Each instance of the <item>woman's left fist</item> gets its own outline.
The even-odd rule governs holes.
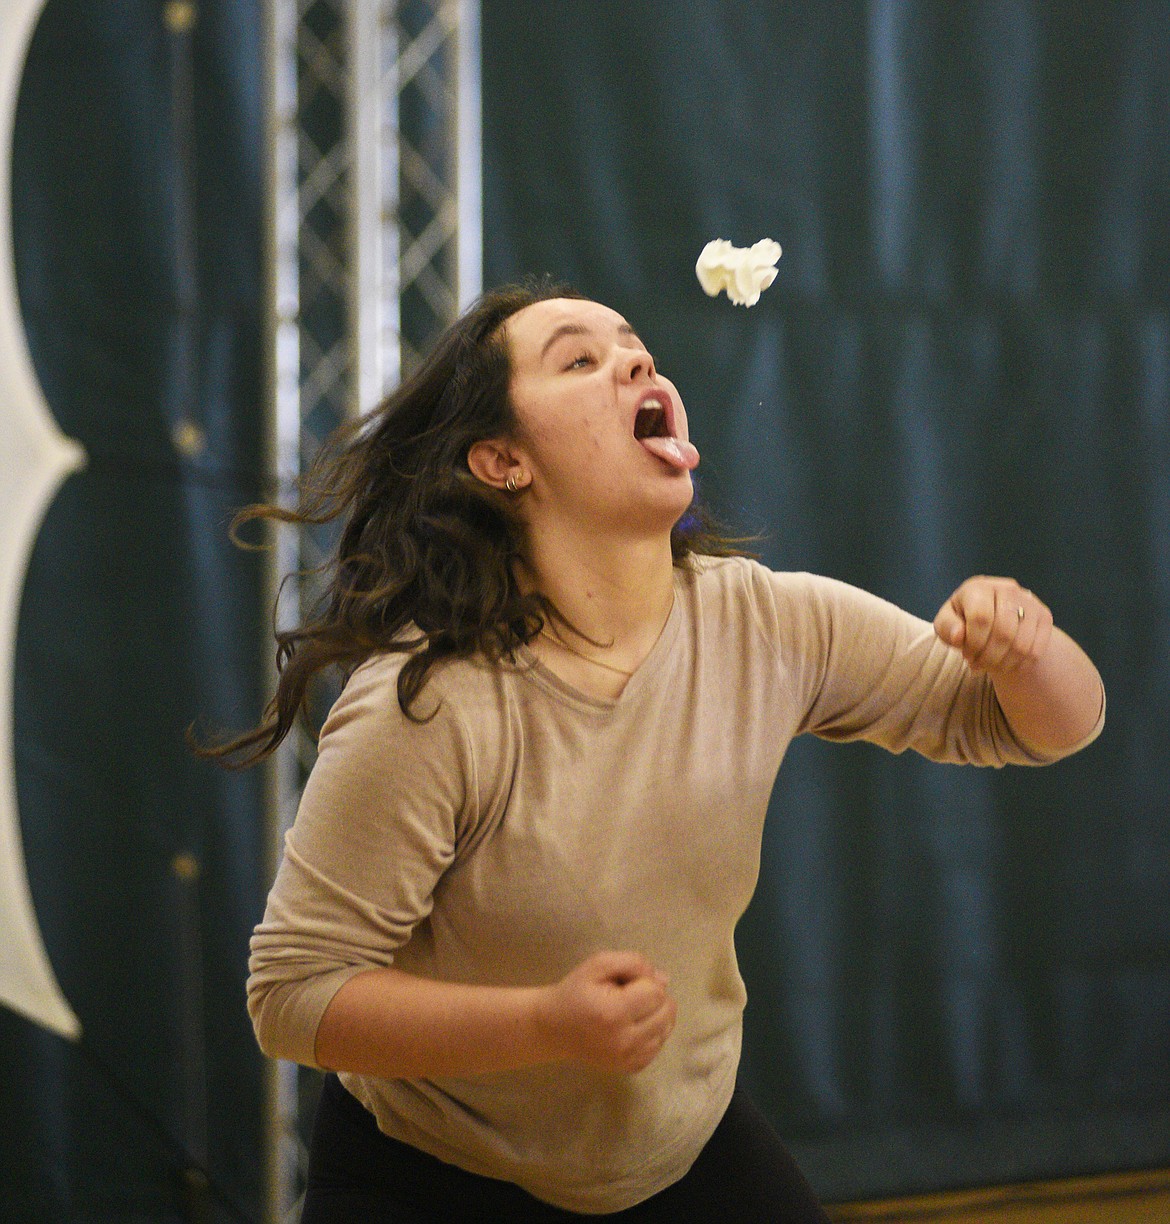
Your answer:
[[[1052,633],[1053,619],[1050,610],[1037,597],[1010,578],[976,576],[965,581],[940,609],[934,621],[935,632],[945,643],[961,651],[972,670],[991,673],[1008,673],[1030,664],[1044,653]]]

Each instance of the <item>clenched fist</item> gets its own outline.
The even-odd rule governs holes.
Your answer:
[[[943,641],[961,651],[972,670],[998,675],[1005,675],[1019,670],[1042,656],[1052,635],[1053,617],[1047,606],[1012,578],[977,576],[965,581],[941,608],[934,621],[935,631]]]
[[[667,991],[667,979],[642,956],[632,952],[600,952],[588,958],[553,986],[545,989],[536,1020],[558,1058],[604,1070],[634,1073],[646,1067],[657,1055],[673,1029],[678,1005]]]

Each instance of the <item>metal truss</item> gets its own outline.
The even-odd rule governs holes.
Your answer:
[[[268,130],[271,407],[271,462],[278,501],[294,504],[298,480],[334,428],[378,404],[481,288],[479,0],[266,0],[269,119]],[[273,1064],[268,1096],[267,1222],[295,1220],[306,1152],[302,1102],[314,1100],[318,1077],[287,1064]],[[294,625],[318,598],[312,575],[333,546],[334,532],[276,528],[271,585],[280,626]],[[277,753],[269,773],[270,880],[315,750],[306,733]]]

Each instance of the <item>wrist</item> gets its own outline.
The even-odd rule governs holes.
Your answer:
[[[566,1047],[564,1028],[560,1018],[556,986],[531,987],[527,1001],[527,1025],[537,1062],[554,1063],[568,1061],[569,1053]]]

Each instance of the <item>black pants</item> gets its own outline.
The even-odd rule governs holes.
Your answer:
[[[763,1116],[738,1088],[722,1121],[688,1173],[676,1183],[630,1209],[601,1216],[569,1212],[540,1201],[513,1183],[468,1173],[383,1134],[370,1113],[330,1074],[325,1081],[314,1129],[302,1224],[560,1224],[570,1221],[610,1219],[639,1224],[828,1224],[828,1219],[799,1170]]]

